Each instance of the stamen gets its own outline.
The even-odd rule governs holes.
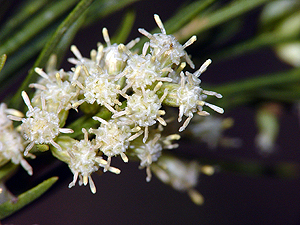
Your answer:
[[[147,32],[145,29],[141,28],[139,28],[138,31],[143,35],[150,39],[152,39],[152,37],[153,37],[151,33]]]
[[[94,194],[96,193],[96,188],[94,183],[90,175],[89,177],[88,175],[90,187],[91,192]]]
[[[33,111],[33,107],[32,106],[29,98],[26,92],[24,91],[23,90],[21,94],[23,99],[29,110],[29,111]]]
[[[107,45],[107,46],[111,46],[111,44],[108,32],[107,28],[104,27],[102,30],[103,37]]]
[[[195,35],[191,37],[183,46],[184,49],[189,46],[193,44],[197,39],[197,38]]]
[[[83,58],[80,52],[76,46],[74,45],[72,45],[71,48],[71,50],[73,53],[77,58],[78,59],[81,61]]]
[[[150,43],[148,42],[146,42],[143,47],[142,51],[142,55],[145,57],[147,53],[148,49],[150,45]]]
[[[100,121],[98,122],[105,124],[106,125],[110,124],[108,122],[100,117],[96,116],[91,117],[95,120]]]
[[[120,153],[122,159],[126,164],[128,162],[128,158],[124,153]]]
[[[221,98],[224,97],[220,94],[216,92],[212,91],[202,90],[202,93],[207,95],[214,96],[218,98]]]
[[[40,68],[37,67],[34,69],[36,73],[37,73],[42,77],[48,80],[49,80],[49,76],[46,74],[48,73],[46,73]]]
[[[166,31],[160,18],[157,14],[154,14],[154,18],[157,24],[160,29],[162,34],[166,34]]]

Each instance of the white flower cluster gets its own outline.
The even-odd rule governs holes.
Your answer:
[[[164,104],[179,108],[178,122],[182,121],[183,116],[188,117],[178,131],[182,132],[187,127],[194,114],[209,115],[203,110],[203,106],[207,106],[222,114],[224,110],[204,101],[207,95],[222,96],[214,92],[201,89],[199,75],[205,71],[211,60],[207,60],[195,73],[182,72],[187,62],[194,69],[194,65],[184,49],[190,45],[196,40],[195,35],[182,46],[173,35],[167,35],[163,25],[158,15],[154,15],[155,20],[162,33],[152,34],[143,29],[139,29],[139,32],[151,40],[145,43],[140,55],[129,50],[139,41],[139,37],[126,45],[120,44],[111,44],[107,29],[103,28],[103,35],[106,45],[98,44],[97,50],[92,50],[89,58],[84,58],[75,45],[71,46],[71,50],[76,57],[68,60],[75,66],[68,73],[63,70],[55,71],[53,65],[45,72],[39,68],[34,69],[41,77],[37,83],[29,85],[36,90],[31,102],[25,91],[21,94],[28,109],[25,119],[21,116],[12,116],[11,118],[17,121],[21,121],[21,131],[28,144],[25,150],[25,156],[32,149],[35,144],[44,144],[51,145],[51,150],[56,157],[67,162],[75,177],[68,187],[74,186],[79,176],[79,184],[90,185],[91,190],[94,194],[96,189],[91,177],[92,173],[103,167],[104,172],[108,170],[117,174],[121,171],[111,166],[111,157],[120,155],[124,162],[128,162],[128,157],[139,159],[141,168],[146,168],[148,182],[151,178],[151,165],[158,160],[163,149],[171,149],[178,146],[171,141],[180,139],[179,134],[163,135],[163,126],[167,126],[167,121],[163,117],[168,116],[167,110],[163,108]],[[95,108],[100,112],[106,111],[112,116],[102,117],[95,113],[90,117],[94,120],[95,126],[87,130],[78,126],[77,131],[82,129],[84,140],[68,139],[63,140],[61,133],[73,133],[71,129],[63,128],[70,108],[78,111],[78,107],[84,112],[84,108]]]
[[[33,172],[31,167],[28,163],[23,157],[23,153],[24,149],[25,141],[18,132],[14,129],[12,121],[8,117],[8,115],[22,116],[21,112],[12,109],[8,109],[5,103],[1,103],[0,106],[0,167],[10,161],[15,164],[21,164],[23,168],[27,171],[30,176]]]
[[[196,184],[197,185],[201,169],[201,166],[195,161],[185,162],[177,158],[171,156],[165,155],[160,158],[157,164],[153,165],[152,169],[156,176],[163,182],[172,186],[175,190],[182,191],[187,191],[187,192],[194,203],[199,205],[203,204],[204,200],[203,196],[195,189]]]

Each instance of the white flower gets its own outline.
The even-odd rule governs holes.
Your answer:
[[[196,116],[191,123],[188,128],[189,134],[193,134],[191,135],[198,139],[199,139],[203,142],[207,143],[208,147],[212,149],[214,149],[218,146],[229,147],[240,147],[241,145],[241,140],[237,138],[233,138],[225,137],[224,135],[224,131],[232,126],[234,122],[232,118],[223,118],[214,116],[210,116],[204,117]]]
[[[46,107],[44,98],[41,99],[42,105],[42,109],[36,107],[32,107],[30,100],[27,94],[23,90],[22,95],[23,99],[29,110],[27,111],[26,116],[28,118],[13,117],[12,119],[22,122],[21,126],[24,137],[30,143],[25,150],[24,155],[27,155],[28,153],[35,144],[52,144],[55,148],[61,149],[60,147],[54,140],[58,135],[60,133],[72,133],[73,131],[67,128],[60,128],[59,123],[58,112],[56,113],[46,111],[45,109]]]
[[[128,159],[125,153],[129,145],[129,141],[132,140],[131,134],[134,130],[130,128],[130,126],[125,125],[119,126],[116,120],[112,120],[106,121],[101,118],[95,116],[93,119],[97,120],[102,123],[98,129],[90,129],[89,132],[96,135],[96,142],[100,149],[100,151],[104,153],[107,157],[107,164],[103,171],[105,171],[110,167],[111,157],[114,156],[120,155],[124,162],[128,162]]]
[[[164,110],[160,110],[161,104],[165,98],[167,94],[167,89],[161,98],[159,98],[156,93],[160,88],[162,86],[162,82],[159,82],[153,90],[148,89],[143,92],[139,91],[134,93],[133,95],[127,97],[127,105],[124,111],[117,112],[113,115],[113,119],[124,115],[135,124],[141,127],[145,127],[144,143],[147,139],[148,135],[148,127],[154,125],[158,120],[162,125],[166,126],[166,122],[164,120],[161,116],[166,114]]]
[[[7,113],[10,113],[15,115],[22,115],[21,113],[16,110],[11,109],[7,109],[6,104],[1,102],[0,107],[0,165],[4,165],[6,162],[10,161],[15,164],[21,164],[23,168],[27,171],[29,175],[32,175],[32,169],[28,162],[23,158],[23,154],[25,142],[20,135],[14,128],[11,120],[7,118]]]
[[[154,14],[154,18],[157,24],[161,31],[161,33],[153,34],[153,35],[143,29],[139,29],[140,34],[141,33],[150,39],[150,45],[152,52],[153,56],[154,56],[162,63],[163,67],[170,66],[173,64],[178,65],[180,64],[183,57],[184,57],[186,61],[191,67],[192,68],[194,68],[194,66],[193,62],[192,62],[184,49],[196,41],[196,36],[193,36],[183,45],[180,44],[173,35],[167,35],[164,27],[158,15]]]
[[[67,80],[63,81],[61,77],[65,74],[63,70],[61,70],[55,74],[55,81],[52,81],[51,76],[47,74],[39,68],[35,68],[35,70],[42,78],[40,82],[36,84],[30,84],[30,86],[39,89],[36,92],[34,97],[32,101],[36,106],[41,105],[40,99],[43,96],[47,103],[47,110],[52,112],[56,112],[61,110],[61,109],[65,110],[69,110],[71,108],[76,108],[78,100],[79,90]],[[41,84],[44,83],[44,85]]]
[[[152,175],[151,176],[150,166],[152,163],[153,162],[158,161],[156,160],[160,157],[162,149],[163,149],[162,146],[158,141],[159,140],[161,136],[160,134],[156,134],[153,139],[149,140],[145,143],[140,145],[141,146],[133,146],[135,147],[135,151],[137,155],[141,162],[140,163],[140,168],[145,168],[146,166],[146,171],[147,175],[146,180],[148,183],[151,179]]]
[[[27,171],[29,175],[33,174],[32,168],[27,161],[23,158],[23,154],[25,142],[20,135],[20,134],[13,129],[7,129],[5,130],[0,131],[0,164],[1,164],[7,161],[6,160],[10,161],[15,164],[21,164],[22,167]]]
[[[198,79],[195,75],[190,73],[186,73],[189,79],[187,80],[183,72],[180,73],[181,79],[180,86],[176,94],[177,105],[179,105],[179,111],[178,122],[181,122],[183,114],[188,117],[180,128],[179,131],[181,132],[186,128],[193,116],[193,113],[197,112],[200,115],[205,115],[203,116],[210,115],[205,111],[203,111],[203,106],[205,105],[221,114],[225,111],[219,107],[203,101],[206,97],[206,95],[213,95],[219,98],[223,97],[219,94],[211,91],[206,91],[202,89],[198,86],[199,81],[196,79]]]
[[[103,105],[111,111],[114,112],[116,111],[112,108],[115,104],[121,104],[118,100],[118,95],[120,87],[119,85],[108,79],[108,74],[103,73],[105,74],[97,75],[92,75],[88,76],[85,80],[84,95],[85,96],[84,100],[90,104],[92,104],[96,101],[99,105]]]
[[[93,145],[91,141],[88,140],[88,133],[83,127],[82,131],[84,134],[84,139],[76,142],[73,146],[68,152],[70,156],[70,160],[69,167],[74,174],[73,181],[69,184],[69,188],[73,187],[77,181],[78,175],[80,179],[79,184],[80,185],[84,184],[86,186],[88,182],[92,193],[96,193],[96,188],[91,176],[91,174],[99,169],[99,166],[104,167],[107,165],[107,162],[97,155],[97,150],[99,146],[97,145]],[[110,171],[115,172],[113,173],[119,174],[120,170],[114,167],[110,167]]]
[[[108,74],[112,75],[116,75],[120,73],[125,68],[128,57],[128,56],[125,52],[123,46],[122,48],[122,44],[119,45],[115,43],[111,44],[107,29],[105,28],[104,27],[102,31],[104,39],[107,45],[104,49],[103,45],[100,49],[102,50],[101,55],[102,55],[100,63],[101,67],[108,72]],[[138,38],[126,44],[126,49],[131,49],[140,39]],[[99,53],[99,47],[98,49],[98,55]]]
[[[152,176],[151,173],[150,167],[152,163],[157,161],[160,156],[163,149],[170,149],[177,148],[179,144],[172,144],[173,139],[174,140],[179,140],[180,136],[177,134],[170,135],[166,137],[161,137],[161,133],[163,129],[161,125],[160,125],[158,129],[152,130],[151,131],[151,138],[146,141],[147,142],[141,142],[138,138],[137,140],[132,142],[130,146],[133,152],[133,155],[137,156],[140,160],[140,167],[141,169],[146,167],[146,175],[147,173],[146,181],[148,182],[150,181]]]
[[[121,78],[119,77],[124,76],[127,78],[126,81],[127,84],[122,91],[125,94],[128,89],[132,87],[134,91],[144,90],[155,82],[158,81],[162,81],[171,82],[172,80],[171,78],[163,77],[163,70],[162,70],[159,62],[154,57],[149,54],[146,55],[146,51],[144,48],[145,52],[141,55],[136,55],[138,54],[133,55],[128,53],[130,57],[127,62],[127,65],[123,72],[115,78]]]
[[[200,166],[196,161],[186,162],[172,156],[166,155],[162,155],[156,163],[152,165],[151,169],[159,179],[165,183],[169,184],[175,189],[179,191],[187,191],[192,201],[197,204],[203,204],[204,200],[203,196],[199,192],[194,189],[198,182],[198,178],[200,174],[200,170],[201,170]]]

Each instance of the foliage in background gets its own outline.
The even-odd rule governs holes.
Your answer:
[[[219,106],[227,111],[242,105],[253,105],[258,108],[256,119],[259,130],[256,139],[256,144],[263,154],[271,154],[274,148],[279,128],[279,118],[284,104],[296,104],[300,96],[300,92],[298,86],[300,81],[299,44],[300,31],[299,27],[300,3],[296,1],[282,1],[258,0],[244,1],[234,0],[224,3],[214,0],[203,0],[187,2],[180,7],[169,20],[164,22],[164,26],[168,34],[173,34],[181,44],[193,35],[197,35],[198,41],[187,50],[195,52],[199,49],[205,50],[198,55],[193,55],[193,60],[197,66],[202,64],[207,54],[214,60],[221,60],[226,58],[233,57],[266,47],[272,47],[280,58],[296,67],[287,71],[262,75],[255,77],[218,85],[206,85],[211,89],[223,95],[222,99],[208,97],[207,101]],[[26,0],[5,20],[2,18],[0,32],[0,86],[0,96],[9,107],[25,112],[25,106],[21,97],[21,92],[25,90],[31,97],[32,93],[28,87],[30,83],[35,83],[38,78],[35,67],[45,68],[52,55],[56,55],[58,68],[76,35],[80,30],[105,17],[122,9],[126,9],[119,29],[111,39],[112,43],[122,43],[126,41],[135,20],[135,12],[128,6],[137,0],[102,1],[98,0],[65,0],[61,1],[35,0]],[[241,173],[249,175],[265,175],[265,171],[271,172],[280,177],[297,177],[299,173],[299,165],[285,162],[267,165],[262,162],[245,161],[241,159],[234,161],[224,161],[200,158],[189,161],[168,152],[159,163],[153,164],[153,172],[164,182],[179,190],[188,188],[188,193],[195,202],[202,203],[201,195],[197,195],[194,189],[195,183],[188,187],[180,187],[177,180],[185,175],[174,173],[174,169],[164,170],[164,165],[169,165],[169,168],[184,168],[185,172],[190,174],[194,171],[201,172],[208,175],[212,175],[214,170],[212,166],[216,166],[222,170]],[[4,218],[28,204],[38,197],[56,182],[56,177],[50,178],[28,191],[22,189],[23,194],[15,197],[6,190],[4,184],[7,179],[11,177],[17,168],[13,162],[5,162],[0,169],[1,190],[0,195],[7,194],[0,206],[0,219]],[[225,143],[232,145],[238,144],[238,140],[226,140],[221,133],[233,124],[231,120],[218,115],[211,115],[212,119],[199,119],[191,122],[190,127],[182,136],[192,136],[206,143],[213,148]],[[91,119],[91,115],[106,119],[110,118],[112,112],[95,107],[92,111],[86,112],[89,116],[82,116],[71,122],[69,127],[75,131],[68,137],[61,136],[56,143],[65,143],[65,139],[82,136],[81,127],[90,128],[96,123]],[[261,16],[258,22],[259,30],[256,34],[238,43],[228,44],[229,40],[241,29],[247,13],[262,6]],[[133,48],[140,51],[148,38],[142,36],[140,41]],[[36,147],[35,151],[48,151],[48,146],[42,145]],[[31,68],[21,84],[16,83],[30,67]],[[170,85],[164,83],[158,95],[163,96],[163,91]],[[2,15],[13,7],[8,4],[1,11]],[[19,86],[14,93],[7,93],[12,86]],[[151,34],[157,33],[159,29],[154,29]],[[61,155],[56,157],[64,161]],[[79,110],[85,111],[84,106]]]

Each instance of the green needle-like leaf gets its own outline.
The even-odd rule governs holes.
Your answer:
[[[27,89],[29,84],[35,81],[34,74],[35,76],[34,68],[39,67],[43,67],[47,62],[54,49],[56,48],[62,39],[65,34],[68,30],[85,11],[91,4],[94,0],[82,0],[77,5],[64,21],[63,21],[49,41],[47,43],[43,49],[31,70],[19,89],[12,99],[11,103],[13,103],[13,105],[20,105],[22,101],[23,100],[19,97],[22,96],[20,94],[22,91]]]
[[[10,55],[23,45],[33,37],[38,34],[41,30],[50,25],[51,23],[68,10],[77,2],[73,0],[69,0],[71,1],[59,1],[40,13],[40,14],[24,25],[21,30],[20,30],[12,36],[5,42],[1,44],[0,49],[0,54],[6,53],[4,54]]]
[[[5,55],[7,54],[3,54],[0,58],[0,71],[1,71],[6,61],[7,56]]]
[[[83,26],[87,26],[100,19],[112,13],[122,9],[132,3],[139,1],[140,0],[113,0],[115,1],[109,0],[97,0],[99,1],[95,1],[88,10],[87,17],[84,23],[86,24]]]
[[[215,10],[210,13],[197,17],[193,20],[186,26],[181,29],[182,30],[177,31],[174,35],[178,40],[184,41],[191,37],[192,35],[199,34],[205,31],[232,19],[244,14],[249,11],[271,0],[255,0],[247,1],[235,0],[221,8],[217,10]]]
[[[111,39],[112,44],[113,43],[124,43],[127,39],[132,29],[135,19],[135,15],[136,15],[135,11],[131,10],[127,12],[126,13],[123,20],[122,19],[122,24],[119,29],[115,32],[118,35],[113,37]]]
[[[1,42],[6,38],[9,36],[12,36],[12,33],[19,29],[28,18],[32,17],[35,13],[40,11],[49,1],[50,0],[30,0],[19,6],[19,11],[10,18],[3,26],[0,31],[0,40]]]
[[[39,197],[49,189],[58,179],[58,177],[53,177],[44,181],[35,187],[18,196],[16,202],[13,202],[9,201],[4,203],[0,205],[0,219],[3,219],[14,213],[33,201]]]

